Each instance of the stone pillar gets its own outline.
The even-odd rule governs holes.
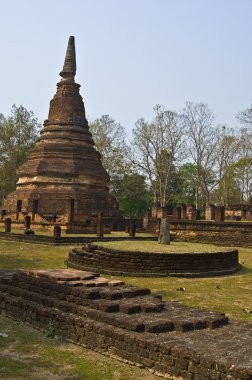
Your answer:
[[[24,229],[26,230],[30,229],[31,225],[31,219],[29,215],[26,215],[24,218]]]
[[[187,208],[187,218],[190,220],[195,220],[196,218],[195,211],[195,207],[191,205],[188,205]]]
[[[189,219],[194,221],[197,220],[197,209],[193,208],[191,211],[191,214]]]
[[[35,216],[38,212],[38,200],[33,200],[32,203],[32,221],[36,220],[35,219]]]
[[[225,218],[225,207],[221,206],[217,207],[216,206],[215,213],[215,222],[224,222]]]
[[[6,218],[4,222],[5,222],[5,233],[10,233],[11,231],[11,218]]]
[[[187,219],[187,207],[184,203],[181,207],[181,212],[182,216],[181,214],[182,219],[185,219],[183,220]]]
[[[125,233],[129,233],[130,228],[129,225],[125,225]]]
[[[27,214],[24,218],[24,234],[30,235],[28,234],[34,234],[34,232],[31,228],[31,217],[28,215]]]
[[[6,210],[1,210],[0,213],[0,217],[2,221],[3,219],[6,214]]]
[[[160,208],[160,202],[156,202],[153,206],[151,212],[151,217],[155,219],[158,218],[158,212]]]
[[[161,219],[157,219],[155,232],[158,236],[160,233]]]
[[[136,225],[132,223],[130,224],[129,233],[129,237],[135,237],[136,231]]]
[[[102,220],[103,218],[103,213],[102,212],[98,212],[97,216],[99,220]]]
[[[247,214],[248,210],[246,208],[242,208],[241,211],[241,218],[243,219],[247,219]]]
[[[205,219],[208,220],[215,220],[215,212],[216,206],[212,204],[210,205],[208,205],[210,206],[206,208],[205,215]]]
[[[144,215],[143,224],[143,228],[147,230],[149,227],[149,222],[151,218],[151,215],[148,213]]]
[[[252,210],[249,210],[247,213],[247,219],[250,221],[252,221]]]
[[[161,219],[160,230],[159,236],[158,239],[158,243],[163,244],[170,244],[170,226],[168,220],[168,218],[163,218],[165,219]]]
[[[61,236],[61,227],[59,225],[55,225],[54,227],[53,234],[53,238],[56,239],[60,238]]]
[[[174,219],[176,219],[180,220],[181,218],[181,213],[182,209],[179,205],[178,207],[174,208],[172,212],[172,215]]]
[[[97,237],[102,238],[104,234],[104,228],[102,219],[99,219],[97,223]]]
[[[201,220],[201,213],[199,209],[196,209],[196,220]]]

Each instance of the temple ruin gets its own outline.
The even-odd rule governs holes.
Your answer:
[[[2,209],[6,210],[6,215],[12,219],[22,221],[25,215],[30,215],[33,222],[55,222],[59,224],[70,224],[74,226],[81,226],[87,230],[92,224],[92,220],[102,215],[109,217],[121,217],[116,200],[109,192],[108,186],[109,176],[101,162],[101,156],[95,148],[86,117],[84,104],[79,91],[80,85],[75,82],[76,66],[75,41],[73,35],[69,39],[63,70],[59,73],[62,78],[57,85],[57,91],[50,103],[48,118],[45,122],[39,138],[27,161],[17,169],[18,179],[16,189],[6,197]]]

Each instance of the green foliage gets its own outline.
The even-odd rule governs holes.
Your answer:
[[[191,163],[186,163],[180,167],[176,173],[174,181],[174,190],[172,199],[174,206],[178,206],[182,204],[190,204],[195,205],[195,201],[197,189],[198,188],[197,183],[197,166]]]
[[[55,329],[52,321],[50,318],[50,321],[49,321],[47,326],[45,332],[46,337],[53,337],[55,334]]]
[[[17,168],[25,161],[38,136],[38,130],[40,126],[37,120],[34,116],[33,112],[26,110],[22,105],[18,106],[14,105],[12,107],[10,116],[6,117],[0,113],[0,196],[2,200],[7,194],[15,189],[16,181],[17,180],[16,173]]]
[[[122,177],[118,177],[114,178],[113,183],[113,193],[116,197],[119,203],[119,207],[124,213],[124,215],[133,218],[141,218],[147,212],[151,205],[151,193],[147,188],[144,176],[136,173],[131,174],[126,174]]]

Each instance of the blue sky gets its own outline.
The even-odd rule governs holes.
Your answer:
[[[77,82],[81,84],[81,91],[84,101],[88,118],[95,118],[107,113],[130,131],[138,118],[145,117],[148,121],[152,118],[154,104],[161,104],[172,110],[180,110],[186,101],[206,102],[216,115],[216,123],[236,127],[235,113],[249,106],[252,101],[252,0],[64,0],[0,0],[1,19],[0,26],[1,55],[0,64],[1,77],[0,82],[0,112],[6,115],[10,112],[12,104],[22,104],[28,109],[33,111],[40,121],[47,118],[49,103],[56,90],[56,83],[60,78],[58,74],[62,68],[68,37],[73,34],[76,38],[77,64]]]

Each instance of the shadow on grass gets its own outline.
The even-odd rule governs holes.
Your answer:
[[[239,268],[238,272],[234,273],[233,276],[237,276],[246,274],[251,273],[252,273],[252,269],[251,268],[246,266],[242,264],[240,264],[240,270]]]

